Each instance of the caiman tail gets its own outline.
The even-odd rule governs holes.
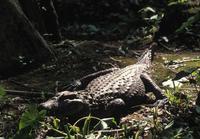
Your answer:
[[[157,43],[152,43],[148,49],[146,50],[145,51],[139,58],[137,64],[146,64],[150,66],[152,61],[153,61],[154,53],[155,49],[157,45]]]

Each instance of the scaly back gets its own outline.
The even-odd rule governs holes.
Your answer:
[[[99,94],[106,95],[104,94],[109,94],[114,92],[118,92],[120,91],[121,93],[126,92],[130,89],[131,86],[136,85],[133,83],[137,82],[136,86],[134,87],[136,88],[141,84],[143,84],[140,78],[140,75],[143,73],[148,72],[149,67],[150,67],[153,56],[153,48],[155,45],[156,44],[152,44],[142,55],[139,59],[139,60],[136,64],[130,65],[121,69],[119,69],[105,75],[98,77],[90,82],[87,86],[85,90],[86,90],[91,93],[89,94],[94,94],[94,97],[99,97],[99,99],[104,98]]]

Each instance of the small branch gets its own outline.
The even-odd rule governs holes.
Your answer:
[[[7,93],[5,94],[18,96],[31,97],[39,97],[43,96],[43,95],[47,97],[51,97],[54,96],[54,93],[48,92],[49,93],[43,92],[38,92],[26,91],[12,90],[3,90]]]
[[[12,79],[8,80],[8,81],[14,84],[25,88],[33,91],[40,90],[34,87],[31,87],[27,85],[16,81]]]
[[[110,56],[111,57],[109,57],[112,61],[121,63],[122,61],[123,60],[119,60],[114,58]]]
[[[175,52],[176,51],[170,48],[164,44],[160,42],[158,43],[164,48],[169,51]]]
[[[124,132],[124,129],[112,129],[110,130],[100,130],[97,132],[106,133],[111,133]]]

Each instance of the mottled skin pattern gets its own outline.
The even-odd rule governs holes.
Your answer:
[[[71,115],[85,113],[98,113],[108,115],[113,115],[133,106],[146,103],[149,103],[149,99],[146,94],[148,92],[153,92],[157,99],[162,99],[165,97],[163,94],[161,89],[151,79],[148,74],[152,59],[153,51],[151,46],[149,49],[145,51],[136,64],[128,66],[124,68],[120,69],[117,68],[109,70],[106,70],[106,72],[101,71],[100,74],[92,74],[92,76],[86,76],[90,78],[89,82],[84,90],[76,91],[72,92],[66,91],[58,93],[57,95],[46,102],[41,104],[43,107],[56,113],[61,113],[67,115]],[[96,79],[92,79],[93,75]]]

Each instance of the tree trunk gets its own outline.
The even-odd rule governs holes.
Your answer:
[[[41,9],[36,1],[37,0],[19,0],[19,2],[21,6],[23,11],[28,18],[31,22],[34,27],[41,33],[39,34],[44,34],[46,31],[43,16],[42,18],[42,14]]]
[[[200,106],[200,92],[198,92],[196,101],[196,105]]]
[[[10,74],[14,74],[18,71],[20,71],[27,67],[40,64],[45,61],[46,61],[52,56],[52,52],[45,41],[32,25],[28,19],[24,14],[17,0],[0,0],[0,55],[0,78],[1,78]]]
[[[60,42],[61,40],[61,33],[60,33],[58,17],[57,13],[54,7],[54,4],[52,0],[38,0],[40,1],[34,0],[19,0],[20,4],[22,7],[22,9],[28,18],[34,26],[37,30],[38,29],[41,34],[46,34],[44,33],[51,34],[49,37],[51,41]]]
[[[39,3],[41,3],[41,6],[43,10],[42,13],[46,29],[46,32],[52,34],[52,39],[57,42],[61,41],[61,33],[59,28],[59,24],[57,12],[56,12],[53,1],[51,0],[43,0]]]

